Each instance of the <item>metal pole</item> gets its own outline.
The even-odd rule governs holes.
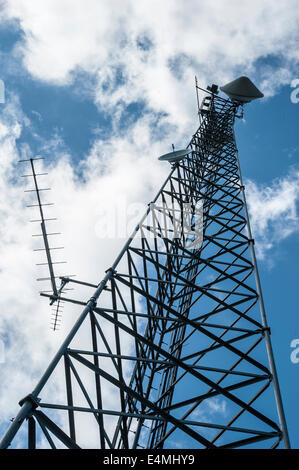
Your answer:
[[[241,192],[244,203],[244,207],[250,247],[253,263],[257,290],[259,301],[262,323],[264,330],[265,340],[266,346],[270,369],[272,375],[274,392],[277,408],[284,446],[287,449],[291,448],[287,427],[283,404],[281,394],[278,378],[272,347],[269,328],[267,321],[259,274],[253,241],[247,206],[245,194],[245,189],[243,184],[240,163],[237,151],[236,156],[241,186]],[[235,133],[234,135],[234,141],[235,139]]]

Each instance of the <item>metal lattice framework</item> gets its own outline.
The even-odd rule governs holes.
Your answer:
[[[282,439],[286,448],[289,443],[260,286],[233,128],[238,105],[210,93],[200,111],[200,126],[190,142],[188,156],[173,164],[169,176],[121,253],[98,286],[63,278],[63,286],[68,282],[79,283],[95,290],[88,303],[64,297],[59,290],[50,300],[62,299],[85,307],[34,391],[20,402],[22,408],[2,440],[2,448],[8,447],[22,423],[27,421],[29,449],[40,446],[73,448],[95,446],[108,449],[182,447],[193,448],[277,447]],[[50,385],[52,380],[60,387],[56,398]],[[189,221],[189,232],[183,229],[187,217]],[[86,437],[93,434],[93,445]]]

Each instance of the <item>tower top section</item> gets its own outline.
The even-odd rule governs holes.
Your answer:
[[[248,103],[255,99],[260,98],[264,96],[261,92],[253,83],[247,76],[243,76],[236,79],[221,87],[220,88],[231,100],[236,102],[243,103]]]

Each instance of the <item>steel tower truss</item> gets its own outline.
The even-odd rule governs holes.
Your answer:
[[[277,447],[282,439],[286,448],[289,443],[260,286],[233,128],[238,105],[210,93],[200,111],[200,126],[190,142],[188,156],[173,164],[169,176],[115,262],[97,286],[81,282],[88,288],[96,288],[89,301],[85,302],[62,296],[60,290],[51,300],[61,299],[85,307],[34,391],[20,402],[21,408],[2,441],[1,448],[7,448],[24,421],[29,447],[72,448],[96,446],[103,449],[144,448],[196,448]],[[64,284],[78,281],[63,279]]]

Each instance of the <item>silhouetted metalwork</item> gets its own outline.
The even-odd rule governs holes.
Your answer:
[[[28,424],[28,448],[42,446],[76,448],[81,447],[118,448],[198,448],[277,447],[282,439],[288,448],[289,442],[260,286],[233,128],[239,104],[217,96],[217,87],[212,85],[199,108],[200,124],[188,147],[189,153],[173,163],[170,174],[139,224],[112,266],[98,286],[63,277],[62,284],[75,283],[95,289],[87,302],[53,293],[49,298],[82,305],[83,309],[67,337],[35,389],[20,402],[21,409],[2,440],[2,448],[8,447],[24,421]]]

